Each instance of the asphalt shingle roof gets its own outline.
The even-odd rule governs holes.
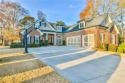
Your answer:
[[[93,18],[93,20],[88,23],[86,27],[91,27],[99,25],[105,26],[105,22],[104,24],[105,21],[104,21],[106,18],[108,14],[106,14]]]
[[[109,29],[107,30],[111,30],[110,29],[114,24],[109,17],[109,14],[104,14],[102,15],[101,15],[92,19],[90,19],[88,20],[87,18],[87,23],[85,28],[90,28],[90,27],[99,26],[103,26]],[[80,28],[79,30],[79,22],[82,22],[80,21],[77,23],[75,24],[70,26],[69,29],[65,32],[70,32],[74,31],[81,30]],[[86,21],[86,19],[85,19],[81,21]],[[111,22],[109,22],[110,19]],[[83,27],[82,30],[83,29],[84,29]]]

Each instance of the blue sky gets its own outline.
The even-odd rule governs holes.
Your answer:
[[[86,4],[86,0],[10,0],[12,1],[16,2],[15,1],[19,3],[30,12],[30,15],[36,18],[37,16],[37,10],[42,10],[44,14],[45,13],[47,17],[47,19],[50,23],[51,22],[56,22],[57,20],[61,20],[65,22],[68,26],[69,25],[76,23],[79,19],[79,15],[81,11],[85,8]]]

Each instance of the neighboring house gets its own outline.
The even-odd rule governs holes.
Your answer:
[[[63,33],[68,29],[66,27],[57,25],[56,23],[52,23],[48,22],[44,17],[39,23],[40,23],[40,28],[36,30],[32,28],[32,27],[28,29],[28,32],[32,30],[32,31],[28,36],[28,44],[33,44],[31,43],[39,44],[40,42],[38,41],[42,40],[44,44],[46,39],[47,41],[48,39],[48,43],[51,45],[62,45],[63,41]],[[21,33],[20,31],[21,35],[21,41],[24,41],[24,35],[25,31],[24,29]]]
[[[104,14],[104,15],[99,16],[92,19],[85,19],[80,21],[75,24],[70,26],[67,28],[62,26],[58,26],[56,23],[48,23],[46,19],[42,19],[41,23],[40,21],[41,28],[30,33],[29,36],[29,37],[33,38],[28,40],[31,40],[28,42],[32,43],[33,41],[37,44],[40,39],[43,40],[48,40],[50,44],[52,44],[51,43],[55,45],[62,44],[62,41],[65,40],[67,46],[82,46],[95,47],[99,47],[100,45],[100,43],[114,44],[118,45],[118,37],[119,31],[115,23],[113,23],[113,22],[108,14]],[[34,35],[34,39],[33,37]]]

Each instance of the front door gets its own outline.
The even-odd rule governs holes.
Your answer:
[[[50,45],[53,45],[53,36],[49,36],[48,41]]]
[[[83,35],[83,46],[94,47],[94,34],[90,34],[88,35]]]

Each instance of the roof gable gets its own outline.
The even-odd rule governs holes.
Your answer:
[[[88,23],[86,27],[91,27],[95,26],[100,25],[104,26],[105,22],[104,19],[105,21],[108,14],[105,14],[94,18],[93,19],[93,20]]]
[[[117,25],[113,23],[113,24],[110,28],[106,29],[111,32],[113,27],[114,27],[115,30],[117,34],[120,34],[120,30],[119,32]]]
[[[76,24],[72,25],[68,28],[66,32],[69,32],[79,30],[79,24],[77,22]]]
[[[56,31],[54,27],[52,27],[52,25],[44,18],[43,17],[42,22],[45,22],[46,23],[46,27],[40,27],[41,30],[47,30],[52,31]]]

